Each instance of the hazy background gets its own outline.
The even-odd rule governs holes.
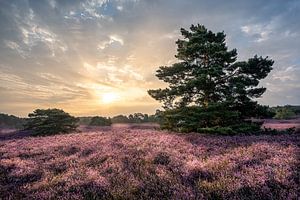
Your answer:
[[[88,115],[103,115],[107,116],[137,112],[154,113],[160,104],[148,96],[147,89],[161,87],[162,83],[155,77],[155,70],[161,65],[167,65],[176,61],[174,57],[176,50],[175,42],[180,35],[179,30],[182,27],[188,28],[192,23],[199,23],[214,31],[224,31],[227,35],[227,42],[230,48],[237,48],[240,60],[249,58],[256,54],[270,57],[275,60],[274,70],[262,84],[268,88],[260,102],[271,105],[300,103],[300,22],[300,2],[296,0],[241,1],[235,0],[230,1],[216,0],[207,1],[191,0],[95,0],[88,1],[61,0],[0,0],[0,112],[23,116],[37,108],[57,107],[77,116]]]

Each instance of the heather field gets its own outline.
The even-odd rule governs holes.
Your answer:
[[[300,135],[296,134],[271,136],[272,135],[250,136],[212,136],[197,134],[180,134],[148,129],[130,128],[122,126],[118,127],[100,129],[92,128],[82,128],[83,132],[70,134],[42,137],[28,137],[23,133],[18,137],[7,136],[0,139],[0,199],[300,199]]]

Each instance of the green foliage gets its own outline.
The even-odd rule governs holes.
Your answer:
[[[13,115],[9,115],[1,113],[0,114],[0,127],[7,128],[14,128],[19,129],[23,128],[24,122],[25,124],[25,120],[24,118],[20,118]]]
[[[197,131],[198,128],[209,127],[213,127],[221,125],[224,126],[231,124],[237,120],[239,116],[238,112],[227,110],[226,107],[218,104],[210,105],[206,108],[198,106],[193,106],[167,110],[162,114],[162,119],[161,128],[166,129],[182,132],[186,132]]]
[[[289,106],[285,106],[281,107],[277,107],[273,108],[274,112],[276,113],[274,117],[276,119],[290,119],[296,116],[296,112],[297,110],[293,108],[295,107]]]
[[[106,119],[110,121],[110,123],[145,123],[152,122],[156,123],[159,122],[160,118],[160,114],[159,116],[160,111],[158,109],[155,114],[151,115],[141,113],[137,113],[131,114],[127,116],[123,115],[118,115],[108,119]],[[79,121],[79,125],[91,125],[95,124],[97,127],[97,122],[92,122],[93,117],[78,117]],[[105,117],[99,117],[103,119],[98,119],[101,121],[103,121]],[[101,122],[99,122],[99,124],[103,123]],[[109,125],[111,124],[106,124]],[[96,120],[95,118],[94,120]],[[102,125],[98,125],[100,126]]]
[[[252,134],[257,133],[261,131],[261,126],[263,122],[254,122],[248,121],[245,121],[238,123],[230,126],[231,129],[235,131],[235,133],[240,134],[245,134],[250,133]]]
[[[190,26],[190,31],[184,29],[180,29],[184,39],[179,39],[176,43],[178,47],[176,57],[180,61],[170,66],[161,66],[157,71],[156,77],[170,85],[164,89],[149,90],[148,92],[151,97],[163,103],[163,106],[166,110],[163,115],[163,128],[180,130],[185,132],[196,131],[200,128],[225,127],[230,126],[234,124],[243,122],[243,119],[254,117],[263,117],[271,114],[266,107],[259,105],[253,98],[259,98],[267,89],[258,86],[260,80],[265,78],[272,69],[273,62],[271,59],[255,56],[245,61],[237,61],[237,53],[236,49],[228,50],[225,41],[225,36],[224,32],[214,33],[208,30],[203,25]],[[230,128],[227,129],[230,133]]]
[[[127,116],[122,115],[118,115],[113,117],[112,117],[111,121],[113,122],[111,123],[129,123],[129,120]]]
[[[260,130],[260,124],[249,121],[244,121],[240,120],[240,113],[236,111],[227,110],[227,107],[225,105],[215,104],[216,105],[211,105],[206,108],[195,106],[185,107],[176,109],[168,110],[162,113],[161,128],[175,131],[180,132],[195,132],[217,134],[226,135],[248,133],[253,133]]]
[[[149,116],[147,115],[149,114],[137,113],[133,113],[135,114],[130,114],[128,117],[129,121],[131,122],[129,123],[140,123],[148,121]]]
[[[94,118],[93,116],[89,124],[89,125],[94,126],[110,126],[112,123],[110,118],[101,117],[99,116],[95,116]]]
[[[78,119],[63,111],[64,110],[56,109],[38,109],[28,115],[29,118],[24,126],[26,130],[28,130],[32,131],[32,134],[36,136],[49,135],[64,133],[68,133],[76,130],[77,126]]]
[[[257,104],[257,106],[255,110],[255,112],[252,117],[257,118],[257,119],[263,117],[261,118],[269,119],[273,118],[275,115],[276,114],[273,109],[268,106],[265,106]]]
[[[288,108],[280,108],[282,109],[278,109],[276,112],[276,115],[273,117],[276,119],[289,119],[295,116],[295,113],[293,112],[294,111]]]
[[[112,123],[140,123],[155,122],[159,122],[159,110],[157,110],[156,113],[157,114],[151,115],[140,113],[136,113],[128,115],[128,117],[124,115],[119,115],[115,116],[111,119]]]
[[[285,108],[289,109],[290,110],[296,114],[296,115],[300,115],[300,106],[294,105],[283,105],[285,106],[280,106],[272,107],[271,110],[275,111],[275,112],[280,109]]]

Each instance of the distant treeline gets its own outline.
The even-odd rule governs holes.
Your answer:
[[[270,110],[275,113],[274,119],[292,119],[300,116],[300,106],[290,105],[284,105],[286,106],[281,106],[271,107]]]
[[[155,114],[151,115],[140,113],[136,113],[128,115],[119,115],[112,117],[92,116],[88,117],[78,117],[79,121],[79,125],[97,125],[104,126],[109,125],[113,123],[158,123],[160,119],[160,112],[162,111],[157,110]],[[292,119],[300,116],[300,106],[290,105],[283,106],[270,107],[270,110],[275,114],[273,118],[276,119]],[[0,128],[11,128],[22,129],[27,119],[28,118],[22,118],[11,115],[0,113]]]
[[[123,115],[118,115],[110,118],[110,117],[95,116],[93,117],[78,117],[79,119],[79,124],[82,125],[109,125],[113,123],[154,123],[159,122],[159,115],[160,111],[158,110],[157,109],[156,114],[151,115],[140,113],[136,113],[128,115],[129,116]]]
[[[78,117],[79,121],[79,125],[96,125],[105,126],[110,125],[113,123],[148,123],[153,122],[151,123],[158,122],[159,120],[159,112],[161,111],[157,111],[156,114],[151,115],[140,113],[136,113],[128,115],[129,116],[123,115],[118,115],[110,118],[110,117],[95,116],[85,117]],[[11,128],[22,129],[25,123],[28,118],[22,118],[11,115],[0,113],[0,128]]]
[[[2,113],[0,113],[0,128],[14,128],[19,129],[23,128],[23,126],[26,120],[25,118],[20,118],[13,115],[9,115]]]

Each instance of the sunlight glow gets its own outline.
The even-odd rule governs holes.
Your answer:
[[[119,96],[115,93],[104,93],[102,96],[102,102],[106,104],[112,103],[118,100],[119,98]]]

